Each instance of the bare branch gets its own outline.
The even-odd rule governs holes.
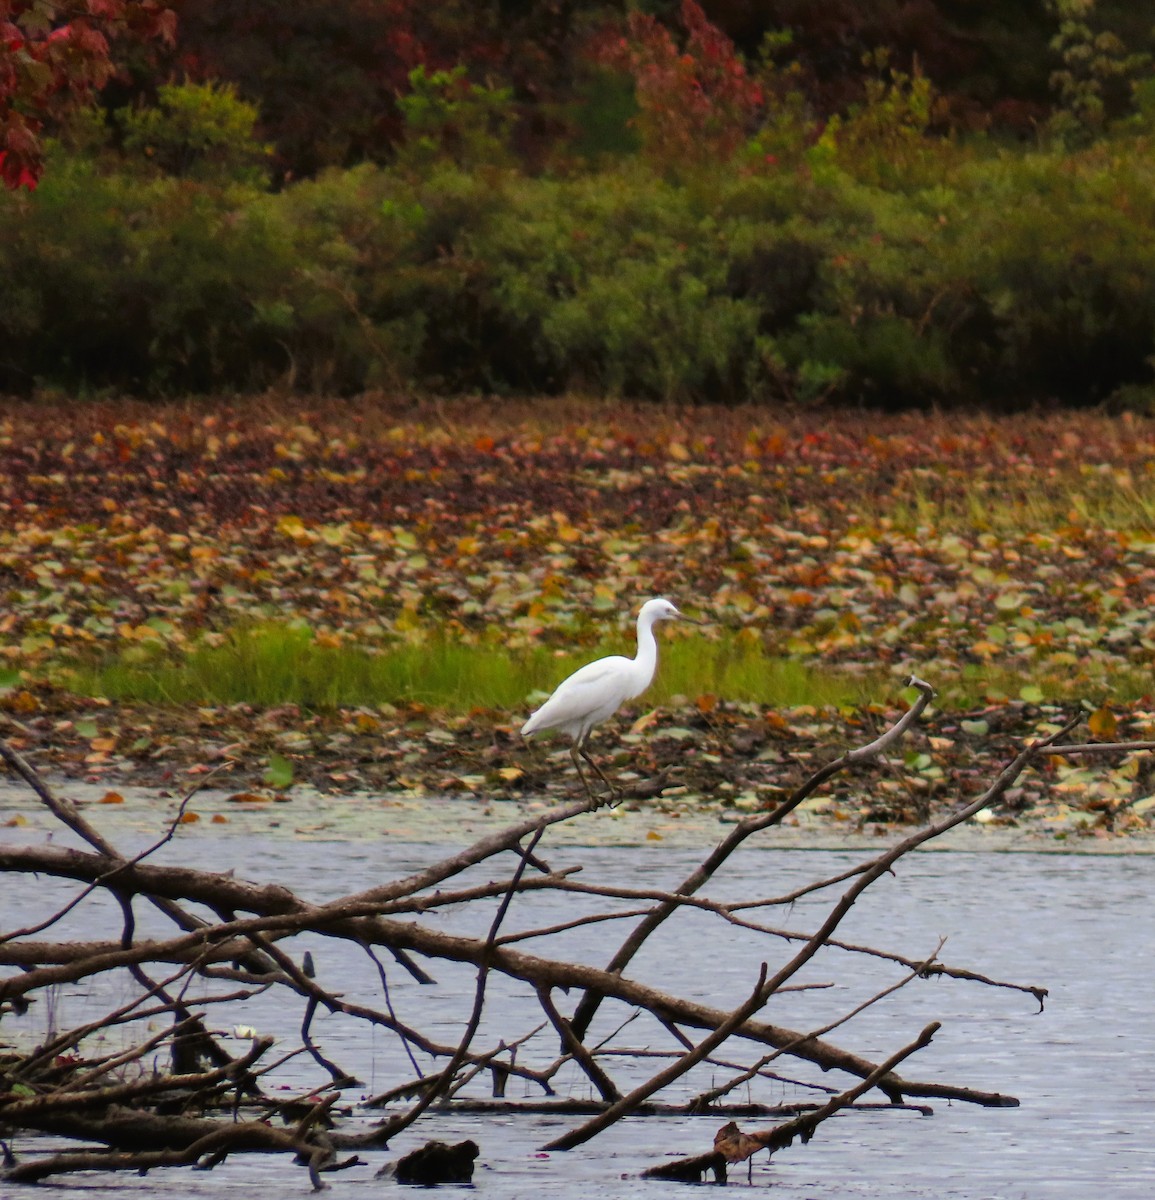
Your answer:
[[[679,895],[689,895],[699,890],[717,871],[743,842],[758,832],[778,824],[824,782],[850,766],[872,761],[898,742],[919,718],[936,693],[930,685],[912,675],[907,685],[916,687],[920,693],[915,702],[892,728],[860,749],[849,751],[817,771],[771,813],[741,821],[707,858],[686,879],[676,890]],[[656,907],[631,933],[612,958],[605,970],[614,973],[622,971],[653,932],[676,911],[676,905],[664,903]],[[572,1019],[575,1035],[583,1039],[601,1001],[601,995],[591,991],[582,998]]]

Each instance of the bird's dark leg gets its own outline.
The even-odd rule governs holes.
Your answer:
[[[577,747],[578,751],[600,778],[607,788],[608,796],[602,803],[610,807],[615,807],[620,801],[621,797],[618,789],[608,778],[594,759],[590,756],[584,744]]]
[[[579,749],[576,743],[571,746],[570,754],[580,779],[587,793],[589,799],[594,808],[598,807],[598,802],[581,767],[578,755]]]

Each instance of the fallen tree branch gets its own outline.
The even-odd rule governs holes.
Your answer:
[[[773,825],[837,772],[878,759],[910,730],[934,693],[917,679],[918,699],[890,729],[818,770],[775,809],[741,822],[676,889],[589,883],[550,866],[541,845],[554,825],[589,812],[589,801],[550,808],[404,876],[319,903],[279,885],[122,856],[106,842],[82,851],[47,845],[0,848],[0,873],[79,882],[84,890],[63,912],[73,912],[97,889],[113,896],[122,908],[122,928],[105,941],[64,941],[58,917],[0,934],[0,1000],[16,1008],[76,986],[116,998],[103,1018],[54,1035],[41,1047],[0,1065],[0,1119],[8,1127],[104,1144],[101,1166],[211,1165],[238,1149],[294,1150],[318,1187],[322,1172],[338,1168],[335,1151],[377,1147],[424,1115],[471,1106],[477,1077],[491,1074],[495,1099],[513,1077],[539,1088],[557,1113],[564,1110],[550,1083],[567,1063],[584,1073],[598,1097],[586,1121],[550,1143],[551,1149],[582,1145],[629,1112],[669,1111],[664,1095],[702,1063],[727,1072],[721,1084],[698,1093],[697,1104],[714,1104],[742,1085],[773,1078],[833,1092],[801,1076],[836,1070],[853,1081],[817,1108],[793,1110],[796,1137],[874,1086],[895,1105],[935,1096],[991,1106],[1013,1106],[1014,1098],[942,1081],[907,1080],[896,1073],[903,1053],[878,1064],[830,1042],[830,1032],[903,986],[935,974],[1029,992],[1042,1001],[1046,990],[997,982],[978,972],[835,939],[838,926],[864,892],[910,852],[995,802],[1040,755],[1059,754],[1072,725],[1021,750],[980,795],[951,815],[914,832],[858,866],[776,897],[723,902],[697,894],[746,838]],[[659,976],[632,979],[621,965],[603,969],[573,959],[562,936],[622,919],[634,926],[617,954],[631,956],[658,925],[688,910],[734,936],[785,943],[743,1004],[719,1006],[709,989],[689,997]],[[395,1038],[411,1066],[393,1074],[376,1102],[406,1100],[405,1111],[364,1132],[321,1128],[337,1112],[332,1084],[351,1080],[314,1042],[315,1017],[321,1011]],[[800,981],[801,969],[826,946],[896,964],[907,974],[816,1030],[803,1032],[760,1019],[759,1009],[775,994],[827,985]],[[231,1028],[228,1006],[258,991],[272,991],[295,1008],[294,1034],[281,1056],[245,1057],[199,1070],[177,1069],[178,1051],[212,1029]],[[389,955],[412,978],[434,987],[428,961],[451,989],[470,966],[476,971],[471,1005],[463,998],[464,1029],[455,1043],[434,1038],[408,978],[394,1008]],[[742,914],[840,886],[812,932],[775,928]],[[524,1020],[480,1043],[481,1014],[491,1012],[498,974],[541,1013],[542,1021]],[[352,943],[361,972],[333,988],[294,941],[307,935],[313,953],[320,938]],[[161,1014],[170,1027],[86,1054],[98,1034]],[[136,926],[141,899],[197,917],[193,928]],[[611,1031],[594,1044],[574,1024],[593,998],[614,1008]],[[36,1178],[75,1168],[89,1152],[66,1152],[16,1166]],[[527,895],[553,897],[549,916],[513,929],[512,910]],[[279,1093],[255,1094],[294,1058],[295,1070],[323,1075],[314,1089],[298,1079]],[[226,1135],[220,1112],[232,1113],[228,1128],[267,1127],[275,1115],[298,1122],[271,1141],[258,1131]],[[173,1070],[144,1067],[165,1044],[173,1049]],[[633,1047],[621,1033],[640,1016],[651,1023]],[[581,996],[572,1017],[560,1005],[567,991]],[[785,1058],[797,1067],[793,1073],[766,1070]],[[477,882],[483,864],[493,861],[492,878]],[[511,1112],[536,1106],[502,1101]],[[487,924],[474,919],[497,903]]]
[[[918,688],[919,695],[915,702],[891,728],[864,746],[850,750],[818,770],[770,813],[742,820],[715,849],[683,882],[676,890],[679,895],[689,895],[699,890],[718,870],[742,843],[755,834],[778,824],[826,781],[851,766],[875,760],[903,738],[935,696],[934,687],[912,675],[906,685]],[[662,903],[639,923],[615,953],[605,969],[612,974],[624,970],[646,941],[678,908],[674,903]],[[572,1020],[575,1035],[583,1039],[603,997],[591,989],[579,1002]]]

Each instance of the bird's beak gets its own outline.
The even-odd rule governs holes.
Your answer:
[[[709,623],[702,619],[689,616],[679,610],[678,615],[679,619],[691,624],[702,626]]]

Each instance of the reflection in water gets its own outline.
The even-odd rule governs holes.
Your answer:
[[[1155,1147],[1148,1135],[1155,1106],[1155,1028],[1149,1010],[1152,933],[1147,900],[1150,858],[923,852],[907,859],[859,900],[838,933],[842,939],[924,956],[946,935],[943,960],[997,978],[1050,987],[1045,1014],[1021,993],[938,980],[913,984],[831,1036],[840,1045],[879,1058],[909,1041],[931,1019],[944,1021],[933,1045],[905,1064],[903,1074],[1015,1094],[1023,1103],[1016,1111],[938,1104],[933,1119],[906,1113],[852,1113],[825,1124],[809,1146],[793,1148],[755,1166],[754,1185],[775,1187],[775,1197],[1004,1198],[1083,1200],[1088,1196],[1147,1197],[1155,1193]],[[330,1178],[334,1196],[379,1194],[376,1166],[434,1136],[450,1141],[472,1136],[483,1148],[475,1185],[489,1197],[586,1196],[595,1187],[601,1200],[657,1193],[633,1175],[654,1162],[708,1148],[717,1120],[629,1120],[570,1155],[536,1156],[535,1148],[568,1126],[570,1121],[430,1116],[370,1164]],[[430,847],[385,841],[320,843],[250,835],[235,838],[226,831],[179,839],[157,859],[228,870],[253,879],[275,879],[316,900],[331,898],[410,872],[429,860]],[[722,1004],[735,1004],[750,990],[760,961],[780,962],[785,944],[691,918],[651,944],[629,973]],[[309,1189],[305,1175],[283,1160],[237,1159],[205,1176],[178,1171],[120,1179],[68,1180],[69,1188],[166,1197],[249,1194],[258,1180],[284,1194]],[[805,979],[838,987],[772,999],[766,1018],[800,1028],[822,1024],[898,977],[897,968],[831,949],[807,968]],[[726,899],[778,894],[861,861],[866,852],[746,850],[709,893]],[[583,878],[673,887],[701,857],[697,851],[660,846],[584,849],[566,846],[543,852],[555,867],[584,862]],[[408,1076],[406,1060],[391,1040],[332,1018],[313,1027],[327,1055],[363,1079],[367,1095]],[[421,1013],[419,1024],[445,1041],[457,1040],[474,974],[437,964],[438,986],[421,988],[400,972],[390,973],[392,998],[400,1016]],[[319,977],[333,989],[379,1003],[377,977],[358,950],[314,943]],[[519,1035],[538,1017],[529,995],[496,980],[478,1044]],[[626,929],[596,925],[566,934],[566,953],[602,965]],[[567,916],[564,898],[534,895],[516,902],[505,930],[546,925]],[[111,937],[121,923],[115,907],[91,903],[80,909],[68,932],[79,937]],[[293,1040],[300,1016],[257,1003],[246,1006],[244,1022]],[[794,930],[807,930],[826,905],[811,897],[766,920]],[[793,1084],[760,1082],[750,1095],[768,1103],[811,1096]],[[446,928],[481,928],[489,914],[474,912],[430,917]],[[54,1019],[61,1025],[78,1019],[89,1000],[64,995]],[[32,912],[32,897],[5,897],[5,926]],[[630,1027],[629,1044],[665,1045],[660,1029]],[[625,1014],[606,1007],[597,1027],[609,1031]],[[705,1068],[690,1081],[694,1089],[726,1075]],[[560,1083],[585,1096],[585,1081],[573,1074]],[[303,1062],[299,1083],[316,1084]],[[542,1062],[554,1057],[553,1043],[540,1049]],[[141,914],[143,930],[164,927]],[[293,943],[298,958],[311,942]],[[10,1017],[4,1036],[19,1032]]]

